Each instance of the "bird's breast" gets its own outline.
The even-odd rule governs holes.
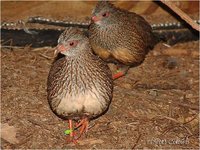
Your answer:
[[[96,54],[102,58],[102,59],[107,60],[110,56],[111,54],[108,49],[102,47],[96,44],[92,43],[91,44],[93,49],[95,53]]]
[[[78,92],[79,94],[74,95],[73,93],[71,94],[67,93],[61,100],[56,110],[57,114],[64,116],[71,116],[76,115],[83,116],[85,115],[90,117],[91,116],[96,116],[100,114],[108,107],[106,101],[103,99],[95,88],[90,89],[92,90],[88,90],[84,92]]]

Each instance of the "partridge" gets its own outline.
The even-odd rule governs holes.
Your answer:
[[[135,13],[115,7],[114,5],[106,1],[99,1],[93,11],[91,19],[91,23],[89,27],[89,40],[94,52],[107,62],[113,62],[123,66],[123,71],[113,76],[113,78],[118,78],[126,73],[130,66],[134,66],[140,64],[144,60],[145,56],[149,49],[153,48],[156,42],[154,34],[153,35],[151,27],[148,23],[144,18]]]
[[[60,35],[56,49],[60,53],[65,56],[58,59],[53,63],[49,72],[47,84],[47,96],[50,107],[55,114],[60,117],[69,121],[70,141],[75,141],[88,129],[88,125],[90,120],[98,117],[103,114],[108,110],[112,97],[113,85],[111,72],[106,63],[102,59],[97,56],[93,54],[89,43],[89,39],[83,34],[83,32],[76,28],[68,28]],[[74,136],[74,130],[80,129],[78,138]],[[73,125],[73,121],[76,121],[76,125]]]

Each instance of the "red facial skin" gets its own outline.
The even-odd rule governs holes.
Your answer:
[[[60,44],[57,46],[58,51],[61,52],[67,50],[69,50],[64,46],[66,45]]]
[[[92,19],[95,23],[96,22],[101,20],[101,18],[96,16],[92,16],[91,20]]]
[[[98,16],[92,16],[91,20],[92,18],[92,21],[97,22],[101,20],[106,17],[107,17],[111,14],[109,12],[105,12],[100,15]]]
[[[71,49],[71,48],[76,46],[78,43],[78,41],[74,41],[76,40],[72,41],[69,41],[66,45],[64,44],[58,44],[56,48],[55,53],[56,54],[59,52],[67,51]]]

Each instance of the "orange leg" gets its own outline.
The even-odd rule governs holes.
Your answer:
[[[72,143],[77,144],[77,140],[75,140],[74,135],[73,126],[73,122],[70,118],[69,123],[69,130],[71,131],[69,135],[71,136],[69,138],[71,139],[67,139],[67,142],[74,142]]]
[[[83,118],[79,123],[76,124],[76,130],[78,128],[83,124],[84,120]]]
[[[116,71],[119,71],[112,76],[113,80],[117,79],[125,75],[126,75],[127,72],[129,68],[129,66],[125,66],[119,67],[118,65],[118,70]]]
[[[111,77],[114,79],[114,80],[119,78],[125,75],[123,72],[119,72],[115,74]]]
[[[80,127],[79,133],[79,137],[76,138],[79,139],[83,134],[83,133],[88,131],[89,122],[87,118],[85,118],[81,120],[76,126],[76,128],[79,128]]]
[[[70,138],[73,139],[73,135],[74,137],[73,132],[73,124],[72,120],[69,120],[69,130],[71,130],[70,134]]]

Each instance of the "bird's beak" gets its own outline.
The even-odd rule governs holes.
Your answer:
[[[100,18],[96,16],[92,16],[91,18],[93,22],[94,21],[95,22],[100,21]]]
[[[67,49],[65,46],[66,45],[60,44],[59,44],[55,47],[54,56],[56,56],[60,51],[61,53],[68,50]]]

